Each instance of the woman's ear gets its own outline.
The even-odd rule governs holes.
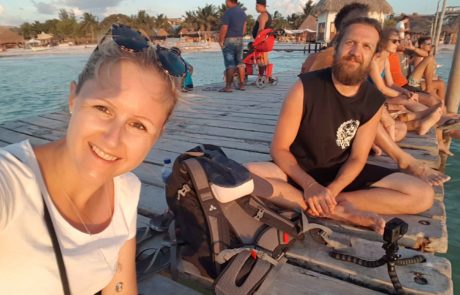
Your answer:
[[[69,92],[69,96],[68,100],[69,104],[69,110],[70,114],[72,114],[74,106],[74,103],[76,95],[76,90],[77,86],[75,81],[73,81],[70,83]]]

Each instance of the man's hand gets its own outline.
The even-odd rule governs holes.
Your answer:
[[[323,186],[318,183],[314,182],[314,183],[308,186],[304,191],[304,199],[308,207],[307,211],[310,215],[315,216],[320,216],[322,217],[327,216],[333,213],[337,203],[334,197],[329,189]]]
[[[222,49],[224,48],[224,41],[219,41],[219,44]]]
[[[418,93],[412,92],[407,90],[402,93],[408,98],[408,99],[412,101],[417,102],[419,101],[419,97]]]

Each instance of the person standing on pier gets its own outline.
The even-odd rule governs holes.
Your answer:
[[[176,54],[165,48],[151,45],[147,37],[127,26],[114,24],[98,44],[76,82],[70,83],[69,104],[70,117],[66,133],[59,140],[39,145],[32,145],[28,140],[0,149],[0,294],[31,294],[40,295],[77,294],[138,294],[135,267],[137,206],[140,194],[141,184],[138,178],[130,171],[140,165],[158,139],[178,99],[177,80],[186,73],[185,65]]]
[[[247,163],[247,168],[253,173],[268,180],[273,186],[273,193],[270,199],[280,205],[293,208],[301,208],[313,216],[330,218],[370,228],[379,233],[383,233],[385,221],[379,214],[414,214],[425,211],[433,205],[434,191],[429,184],[414,176],[378,166],[366,164],[367,158],[375,137],[385,98],[367,79],[371,61],[378,47],[382,29],[377,21],[367,18],[356,18],[345,24],[337,37],[332,68],[302,74],[289,92],[282,107],[271,146],[271,153],[274,163]]]
[[[272,20],[272,16],[268,13],[267,8],[266,0],[256,0],[256,10],[259,14],[257,19],[253,28],[252,35],[254,39],[260,34],[263,30],[271,28]],[[265,70],[269,62],[268,56],[268,52],[262,52],[261,57],[259,61],[259,76],[264,75]]]
[[[244,64],[242,63],[243,47],[243,37],[246,32],[246,15],[239,5],[237,0],[226,0],[227,9],[222,18],[222,23],[219,34],[219,43],[223,53],[225,68],[225,78],[226,86],[218,91],[223,92],[233,92],[232,87],[235,71],[238,70],[239,80],[239,90],[244,90],[245,72]]]

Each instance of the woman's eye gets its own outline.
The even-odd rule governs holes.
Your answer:
[[[109,114],[109,109],[107,107],[100,105],[96,105],[95,108],[100,111],[105,113]]]
[[[131,126],[135,128],[140,130],[145,131],[147,130],[145,126],[142,123],[136,122],[132,123],[131,122]]]

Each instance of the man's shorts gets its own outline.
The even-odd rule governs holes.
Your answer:
[[[243,41],[242,37],[229,37],[231,38],[226,38],[224,42],[224,46],[222,50],[224,59],[225,68],[227,69],[231,69],[235,68],[242,63],[243,45]]]
[[[387,176],[394,173],[398,172],[400,171],[370,164],[366,164],[360,173],[348,186],[343,189],[344,192],[347,192],[359,190],[368,189],[375,183]],[[336,177],[340,169],[343,164],[329,168],[319,169],[313,170],[307,173],[311,176],[321,185],[326,186],[330,184]],[[300,185],[296,183],[290,178],[288,178],[288,182],[299,190],[303,191]]]

